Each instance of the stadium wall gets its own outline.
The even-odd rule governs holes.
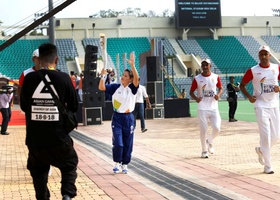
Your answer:
[[[156,37],[179,38],[185,38],[193,36],[213,36],[213,30],[207,29],[177,29],[175,23],[175,19],[170,17],[156,17],[152,18],[148,17],[121,16],[117,18],[58,18],[55,20],[60,22],[56,23],[55,32],[56,38],[74,38],[74,40],[81,40],[84,38],[98,38],[100,33],[104,33],[108,37]],[[280,35],[280,17],[270,17],[250,16],[230,17],[222,17],[222,28],[216,30],[217,36],[248,36],[259,37],[265,35]],[[247,22],[245,24],[243,18],[246,18]],[[72,31],[71,24],[75,24]]]

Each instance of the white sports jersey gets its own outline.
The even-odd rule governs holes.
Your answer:
[[[121,84],[107,84],[105,85],[106,89],[106,93],[107,92],[112,95],[112,99],[113,107],[114,111],[120,113],[131,113],[134,109],[135,107],[136,95],[138,87],[136,88],[132,83],[125,87]]]
[[[146,90],[147,89],[143,86],[141,85],[140,84],[137,92],[136,95],[136,103],[144,103],[143,97],[146,98],[148,97]]]
[[[218,102],[214,97],[217,93],[217,88],[218,80],[219,76],[213,73],[212,72],[210,76],[204,76],[201,74],[200,74],[195,77],[195,81],[197,82],[197,97],[202,97],[202,99],[198,104],[198,110],[209,110],[218,109]]]
[[[278,107],[279,105],[279,93],[275,93],[274,90],[274,86],[278,84],[279,68],[277,64],[269,64],[271,65],[267,68],[263,68],[258,65],[255,66],[251,68],[252,73],[253,77],[252,82],[254,89],[253,95],[257,97],[257,101],[254,103],[254,107],[260,107],[269,108]]]

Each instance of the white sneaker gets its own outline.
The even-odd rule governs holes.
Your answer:
[[[264,169],[264,173],[267,174],[274,174],[274,172],[272,168],[265,166]]]
[[[48,176],[51,176],[52,174],[52,167],[51,165],[48,173]]]
[[[211,145],[208,140],[207,138],[206,142],[208,146],[208,151],[210,154],[214,154],[215,150],[212,143]]]
[[[121,165],[121,163],[117,162],[116,161],[115,166],[113,169],[114,173],[119,173]]]
[[[205,152],[202,152],[201,157],[202,158],[209,158],[208,152],[207,151],[203,151]]]
[[[128,172],[128,166],[126,165],[122,165],[122,173],[127,174]]]
[[[261,165],[265,165],[261,150],[260,151],[260,147],[255,147],[255,150],[258,155],[258,160]]]

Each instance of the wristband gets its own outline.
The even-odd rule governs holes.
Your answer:
[[[107,77],[105,76],[107,75],[102,75],[101,79],[105,82]]]

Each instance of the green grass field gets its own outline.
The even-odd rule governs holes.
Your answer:
[[[238,105],[235,116],[236,119],[242,121],[256,122],[256,118],[254,108],[252,103],[251,103],[247,100],[239,100],[238,103]],[[222,119],[227,120],[228,120],[228,109],[229,111],[228,102],[226,101],[219,100],[219,108],[220,114]],[[197,103],[195,102],[190,102],[190,110],[192,118],[197,116]]]

